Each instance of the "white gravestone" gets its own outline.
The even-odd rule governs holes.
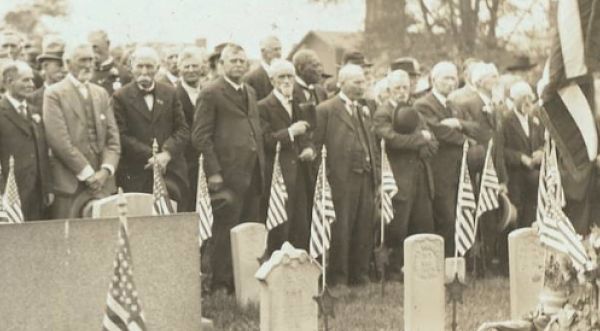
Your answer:
[[[127,211],[129,217],[146,216],[152,215],[153,201],[153,194],[129,192],[123,194],[127,202]],[[118,217],[118,205],[119,195],[113,195],[102,199],[94,201],[92,204],[92,213],[91,217],[93,218]],[[177,202],[172,200],[171,200],[174,210],[177,210]]]
[[[444,280],[445,276],[444,255],[444,241],[441,236],[430,234],[419,234],[407,238],[404,243],[404,259],[405,263],[404,270],[404,308],[405,330],[416,331],[443,331],[445,324],[445,293]]]
[[[231,230],[231,246],[235,288],[236,298],[239,305],[246,305],[251,302],[258,304],[260,297],[260,286],[258,280],[254,277],[260,265],[258,260],[263,254],[265,249],[266,243],[267,232],[264,224],[251,222],[238,225]]]
[[[510,289],[511,319],[521,319],[536,308],[538,301],[538,296],[543,286],[543,281],[545,250],[542,246],[535,230],[531,228],[524,228],[512,231],[508,236],[509,250]]]
[[[318,307],[314,298],[318,293],[318,284],[321,268],[318,263],[311,258],[305,250],[296,249],[286,241],[280,250],[274,252],[269,260],[262,265],[256,274],[256,278],[260,281],[261,286],[260,301],[260,331],[318,331]]]

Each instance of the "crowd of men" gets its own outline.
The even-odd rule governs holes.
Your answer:
[[[332,224],[328,279],[331,285],[360,285],[369,281],[378,229],[381,173],[380,139],[385,140],[385,147],[398,188],[393,200],[395,215],[386,230],[391,255],[388,278],[402,279],[403,241],[409,234],[436,233],[444,237],[447,255],[453,255],[457,191],[464,142],[469,140],[468,165],[476,191],[489,141],[493,139],[492,156],[502,189],[518,210],[518,228],[533,223],[544,133],[534,90],[517,72],[507,84],[493,64],[470,58],[459,66],[447,61],[436,63],[427,75],[421,74],[417,60],[405,57],[393,62],[386,76],[373,81],[370,65],[360,52],[347,53],[333,84],[325,89],[323,69],[318,54],[305,48],[295,53],[290,61],[281,58],[281,42],[274,36],[261,41],[261,61],[251,71],[245,49],[232,43],[220,44],[210,56],[198,47],[158,50],[143,46],[133,49],[122,63],[112,58],[107,33],[94,31],[85,42],[66,44],[57,36],[45,37],[41,54],[32,60],[23,50],[21,37],[8,31],[0,36],[1,75],[4,92],[0,101],[0,161],[5,174],[11,156],[15,157],[15,173],[25,219],[32,220],[81,217],[91,201],[113,194],[119,186],[126,192],[153,192],[152,164],[158,163],[164,171],[167,191],[182,211],[195,211],[199,158],[201,154],[214,210],[213,235],[209,251],[212,290],[233,290],[230,229],[243,221],[265,222],[274,160],[279,145],[279,162],[289,198],[286,207],[289,221],[270,231],[265,258],[287,241],[299,248],[308,249],[316,177],[323,145],[327,151],[326,164],[337,220]],[[487,213],[480,223],[487,259],[501,271],[506,269],[506,227],[500,210]],[[419,74],[430,88],[417,91]],[[155,138],[160,148],[154,155],[152,144]],[[574,224],[582,232],[588,224]]]

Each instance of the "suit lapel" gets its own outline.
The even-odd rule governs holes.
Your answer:
[[[97,140],[98,146],[103,146],[102,143],[104,141],[105,133],[103,122],[105,119],[105,115],[103,114],[102,109],[100,102],[100,96],[95,88],[89,88],[89,96],[92,102],[96,129]]]
[[[451,113],[449,108],[448,107],[443,105],[433,93],[431,91],[428,97],[431,104],[442,114],[444,118],[447,118],[452,117],[452,113]]]
[[[17,127],[23,131],[26,135],[31,136],[31,127],[29,123],[22,117],[18,114],[16,110],[11,103],[6,99],[2,99],[2,106],[9,120]]]
[[[277,97],[276,98],[274,94],[271,94],[270,98],[270,102],[273,104],[275,109],[275,113],[286,123],[291,124],[292,120],[292,119],[285,108]],[[294,110],[293,107],[293,101],[292,103],[292,114]]]
[[[347,109],[343,100],[338,96],[336,102],[337,103],[335,111],[336,115],[346,124],[348,125],[350,129],[354,130],[355,129],[354,124],[354,122]]]
[[[84,106],[81,101],[84,99],[78,89],[71,80],[65,77],[66,82],[70,87],[72,89],[72,93],[68,93],[66,102],[71,104],[71,107],[76,115],[82,123],[85,123],[85,119],[86,117],[84,111]],[[90,94],[91,97],[91,91]]]
[[[147,120],[148,122],[152,121],[152,115],[139,88],[133,84],[130,88],[131,101],[133,105],[133,108],[141,114],[143,118]],[[156,104],[156,96],[155,98],[155,106]]]
[[[154,103],[153,108],[151,113],[152,117],[152,122],[154,123],[159,120],[161,116],[164,111],[164,104],[165,100],[164,96],[163,91],[158,85],[156,85],[154,91]]]
[[[223,94],[229,101],[236,106],[237,106],[238,110],[243,113],[246,114],[247,106],[242,104],[236,94],[237,93],[238,93],[222,76],[221,78],[221,82]],[[248,93],[247,88],[245,90],[247,94]]]

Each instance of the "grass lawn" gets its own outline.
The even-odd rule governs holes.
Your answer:
[[[399,283],[387,283],[386,288],[386,294],[382,299],[380,284],[372,284],[358,288],[352,288],[348,294],[337,301],[336,308],[336,317],[330,324],[330,330],[334,331],[360,330],[375,331],[403,330],[403,285]],[[470,282],[464,294],[463,305],[459,305],[458,314],[458,330],[465,331],[475,331],[483,322],[509,319],[510,312],[509,285],[508,278],[492,278]],[[252,306],[246,309],[237,308],[234,296],[215,295],[203,299],[203,316],[213,319],[216,330],[229,331],[259,331],[259,306]],[[447,304],[446,315],[446,330],[451,330],[452,305]]]

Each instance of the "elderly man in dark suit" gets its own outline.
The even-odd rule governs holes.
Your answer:
[[[179,72],[179,58],[180,48],[176,47],[167,47],[163,54],[163,66],[162,70],[158,71],[156,75],[156,81],[165,84],[176,87],[180,81]]]
[[[433,202],[433,209],[436,233],[444,237],[446,256],[454,256],[454,241],[456,208],[458,184],[462,153],[462,146],[467,137],[466,133],[472,133],[477,129],[477,124],[467,118],[448,102],[448,95],[456,89],[458,78],[456,66],[449,62],[441,62],[432,67],[431,76],[433,86],[432,90],[415,102],[414,106],[425,119],[429,127],[433,132],[439,143],[439,147],[431,162],[435,187],[435,194]]]
[[[62,57],[63,57],[65,44],[63,40],[57,36],[52,35],[44,37],[42,48],[42,53],[37,57],[37,61],[41,64],[42,71],[44,76],[44,84],[32,94],[29,98],[32,104],[35,106],[42,111],[43,97],[46,87],[61,81],[66,75],[67,71],[64,65]]]
[[[127,192],[135,192],[152,193],[153,187],[153,163],[157,162],[165,173],[165,180],[169,196],[181,205],[184,199],[188,197],[188,177],[187,168],[183,152],[189,142],[189,128],[187,124],[175,90],[171,87],[154,81],[154,76],[159,65],[159,56],[154,49],[147,47],[140,47],[131,56],[131,63],[134,80],[113,94],[113,105],[116,119],[119,129],[122,148],[122,156],[119,168],[117,172],[117,183]],[[152,146],[155,138],[159,147],[159,154],[152,156]]]
[[[328,277],[328,281],[333,285],[363,284],[368,281],[368,267],[373,244],[373,223],[374,199],[379,179],[377,143],[371,129],[371,110],[357,102],[363,97],[366,86],[366,80],[361,66],[350,64],[340,69],[338,81],[342,88],[339,94],[317,106],[317,127],[314,134],[315,147],[319,152],[324,144],[327,149],[327,160],[328,178],[331,186],[334,205],[337,218],[331,229],[331,244]]]
[[[213,291],[222,288],[233,291],[233,281],[230,240],[230,229],[241,222],[263,222],[259,217],[259,204],[264,188],[264,173],[265,163],[262,134],[254,89],[240,80],[247,69],[247,59],[244,49],[237,45],[229,44],[223,49],[220,60],[224,75],[213,81],[202,90],[198,100],[192,133],[192,144],[204,157],[204,168],[206,172],[209,191],[214,193],[223,190],[230,190],[233,196],[233,202],[215,212],[215,221],[213,227],[214,250],[211,259],[213,274]]]
[[[289,221],[269,231],[268,245],[266,253],[267,258],[274,251],[280,248],[283,243],[288,241],[295,247],[307,250],[309,241],[310,227],[310,211],[311,201],[307,198],[313,195],[309,192],[311,177],[309,177],[311,166],[311,161],[317,156],[308,133],[309,123],[299,118],[299,112],[298,103],[293,98],[295,71],[293,64],[284,60],[274,60],[271,65],[270,74],[275,89],[265,98],[258,103],[265,143],[267,187],[270,187],[274,164],[277,143],[281,144],[279,160],[288,195],[286,208]],[[267,206],[270,197],[267,193],[264,200]]]
[[[467,157],[468,164],[475,191],[479,193],[481,175],[484,165],[488,143],[493,138],[493,147],[491,153],[499,180],[501,193],[506,193],[508,180],[504,152],[503,116],[505,104],[503,96],[498,92],[503,91],[498,84],[498,73],[496,68],[493,64],[483,63],[477,63],[473,65],[472,80],[477,92],[462,100],[458,100],[453,103],[461,111],[465,111],[472,120],[477,123],[478,128],[470,137],[477,143],[470,147]],[[483,214],[479,223],[483,238],[482,242],[486,253],[486,258],[491,261],[496,272],[507,273],[508,254],[507,247],[507,234],[500,228],[501,210],[497,209]]]
[[[52,193],[50,172],[48,156],[48,150],[40,110],[27,103],[26,96],[33,91],[34,86],[33,79],[33,71],[25,62],[17,61],[5,65],[2,70],[2,78],[7,90],[6,97],[0,101],[0,159],[4,175],[2,186],[4,188],[9,168],[9,158],[13,155],[15,163],[15,175],[23,213],[25,221],[47,219],[47,208],[54,198]]]
[[[90,82],[94,72],[94,54],[91,44],[72,44],[65,52],[64,57],[69,73],[62,81],[48,87],[44,93],[43,114],[47,138],[54,160],[52,166],[55,200],[51,209],[54,218],[65,218],[80,217],[83,207],[92,199],[105,197],[116,191],[114,176],[119,160],[121,149],[118,130],[108,94],[104,89]]]
[[[401,269],[403,265],[403,242],[408,235],[422,233],[433,233],[434,227],[434,221],[432,209],[432,202],[434,194],[433,175],[428,161],[437,151],[438,144],[433,134],[428,128],[426,122],[409,103],[411,94],[410,77],[405,71],[397,70],[389,74],[387,78],[390,99],[380,106],[374,115],[374,129],[378,137],[385,140],[386,150],[395,180],[398,187],[398,193],[393,197],[394,209],[394,218],[388,227],[386,245],[391,248],[389,276],[393,279],[401,279]]]
[[[515,205],[517,209],[517,222],[519,227],[528,227],[534,221],[537,203],[537,196],[539,169],[543,155],[544,135],[544,128],[536,117],[532,116],[535,109],[534,101],[535,96],[529,84],[523,81],[519,81],[510,87],[511,110],[505,114],[504,136],[505,140],[505,155],[509,180],[508,187],[508,192],[510,199]]]
[[[327,93],[323,87],[317,84],[321,81],[321,63],[317,54],[313,50],[303,49],[294,54],[293,63],[296,71],[296,75],[293,94],[293,98],[297,101],[305,116],[307,121],[313,129],[316,125],[316,117],[315,110],[316,106],[327,99]]]
[[[261,100],[267,96],[274,89],[268,73],[271,62],[275,59],[281,58],[281,44],[278,38],[274,36],[269,36],[261,41],[260,45],[261,53],[261,58],[260,65],[246,74],[243,79],[247,84],[253,87],[256,93],[257,100]]]
[[[120,88],[131,81],[131,76],[127,69],[119,64],[115,60],[110,54],[110,41],[106,32],[102,30],[99,30],[93,31],[88,35],[88,41],[93,47],[95,54],[95,59],[96,69],[92,78],[92,82],[101,86],[111,95]]]
[[[208,64],[205,59],[204,52],[199,47],[189,47],[182,50],[178,57],[178,71],[181,77],[176,85],[177,95],[182,107],[188,127],[192,127],[193,123],[193,119],[198,98],[202,88],[202,80],[208,75]],[[195,202],[197,190],[198,172],[198,164],[199,154],[190,142],[184,152],[188,169],[188,174],[190,190],[189,198],[185,204],[180,210],[189,211],[195,210]]]

